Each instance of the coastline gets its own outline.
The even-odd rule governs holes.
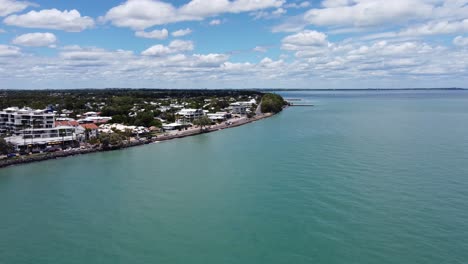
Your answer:
[[[80,149],[76,150],[53,152],[35,156],[24,156],[13,159],[6,159],[0,160],[0,169],[11,166],[19,165],[48,160],[68,157],[85,154],[118,150],[139,146],[147,144],[160,142],[202,134],[231,128],[241,126],[276,115],[273,113],[266,113],[257,115],[251,118],[246,118],[238,120],[229,125],[221,124],[213,125],[203,130],[197,128],[184,131],[178,131],[174,133],[160,136],[148,140],[140,141],[134,141],[122,146],[107,148],[109,149],[96,148]]]

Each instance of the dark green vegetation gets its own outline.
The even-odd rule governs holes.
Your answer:
[[[2,155],[8,154],[14,152],[14,146],[5,141],[3,138],[0,138],[0,154],[4,154]]]
[[[204,127],[209,126],[213,123],[212,122],[210,118],[206,116],[203,116],[199,118],[194,120],[193,123],[195,125],[200,126],[200,128],[202,131]]]
[[[192,107],[203,104],[203,100],[197,100],[197,98],[209,98],[247,96],[252,96],[261,95],[261,92],[248,90],[212,90],[188,89],[184,90],[180,89],[77,89],[75,90],[5,90],[0,93],[0,108],[4,108],[10,106],[28,106],[32,108],[42,109],[50,105],[54,105],[59,104],[62,109],[79,110],[89,111],[89,104],[98,103],[106,103],[117,108],[116,111],[127,106],[144,102],[144,101],[169,98],[173,99],[194,98]],[[226,104],[220,103],[220,107],[226,106]],[[110,108],[107,110],[111,111],[114,109]]]
[[[156,117],[173,123],[176,119],[175,113],[179,110],[175,107],[169,107],[173,105],[182,105],[186,108],[206,109],[213,113],[227,108],[232,101],[243,100],[249,100],[249,98],[258,98],[263,94],[257,91],[239,90],[190,90],[136,89],[82,89],[78,90],[6,90],[0,93],[0,109],[12,106],[22,107],[26,106],[37,109],[43,109],[49,106],[60,114],[67,110],[72,110],[70,117],[74,118],[78,115],[91,111],[100,112],[102,116],[112,116],[112,122],[140,126],[161,126],[161,122]]]
[[[276,113],[280,112],[287,103],[280,95],[275,94],[271,93],[268,93],[263,95],[262,100],[261,111],[264,113],[270,112],[272,113]]]
[[[121,134],[115,133],[107,134],[109,133],[101,133],[99,136],[99,141],[102,145],[102,148],[105,149],[109,148],[111,146],[120,146],[123,144],[123,140],[125,140],[125,136]]]

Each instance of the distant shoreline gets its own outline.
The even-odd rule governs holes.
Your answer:
[[[262,92],[266,91],[273,92],[277,92],[300,91],[342,91],[346,92],[361,91],[468,91],[468,89],[466,88],[380,88],[382,89],[376,88],[352,88],[348,89],[344,88],[332,89],[319,89],[297,88],[293,88],[289,89],[285,88],[281,88],[277,89],[252,89],[254,90]]]
[[[224,124],[211,126],[203,130],[195,129],[188,131],[182,130],[180,134],[179,133],[171,135],[155,137],[149,140],[132,142],[126,145],[116,147],[112,147],[108,149],[96,148],[81,149],[68,151],[62,151],[43,154],[45,155],[31,156],[24,156],[14,159],[6,159],[0,160],[0,169],[8,167],[43,161],[47,160],[56,159],[92,153],[126,149],[127,148],[148,144],[167,141],[175,139],[198,135],[217,131],[240,126],[276,115],[272,113],[267,113],[259,115],[227,125]]]
[[[444,87],[436,88],[335,88],[337,89],[329,88],[316,88],[318,89],[310,88],[257,88],[222,88],[224,89],[216,88],[196,88],[192,89],[186,88],[161,88],[137,87],[133,88],[127,87],[113,87],[91,88],[83,87],[81,88],[53,89],[41,88],[36,89],[26,88],[13,89],[9,88],[0,88],[0,92],[17,91],[56,91],[63,92],[82,91],[105,90],[111,90],[122,91],[129,90],[136,91],[140,90],[149,91],[178,91],[176,92],[185,91],[195,92],[200,91],[248,91],[265,92],[288,91],[468,91],[468,88],[451,87],[443,88]]]

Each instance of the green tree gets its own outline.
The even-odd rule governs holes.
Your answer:
[[[207,116],[205,115],[201,117],[194,120],[193,123],[195,125],[196,125],[200,126],[200,130],[202,130],[207,126],[211,125],[212,124],[212,120]]]
[[[112,133],[111,135],[110,133],[110,145],[115,146],[120,146],[123,144],[122,140],[123,142],[123,137],[120,135],[116,133]]]
[[[146,127],[155,126],[157,123],[154,118],[154,114],[152,112],[148,112],[144,111],[146,112],[139,112],[135,118],[135,120],[134,125],[138,126],[142,126]]]
[[[1,138],[0,139],[0,154],[5,154],[3,155],[14,152],[15,149],[13,145],[5,141],[5,139]]]
[[[123,137],[117,133],[101,133],[99,136],[99,140],[101,144],[103,149],[107,149],[111,147],[117,147],[122,146],[123,142]]]
[[[110,134],[108,133],[100,133],[99,138],[99,142],[100,142],[103,149],[105,149],[109,148],[110,144]]]
[[[280,95],[270,93],[266,93],[262,98],[261,105],[261,109],[262,113],[276,113],[280,112],[287,103],[284,100]]]
[[[166,112],[165,112],[161,114],[161,118],[166,120],[166,121],[170,123],[175,122],[176,118],[174,113]]]

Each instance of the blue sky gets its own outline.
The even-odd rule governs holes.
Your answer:
[[[468,0],[325,0],[321,1],[265,0],[190,0],[167,1],[145,0],[109,1],[28,1],[0,0],[0,89],[15,88],[147,87],[160,88],[391,88],[414,87],[465,87],[468,74]]]

